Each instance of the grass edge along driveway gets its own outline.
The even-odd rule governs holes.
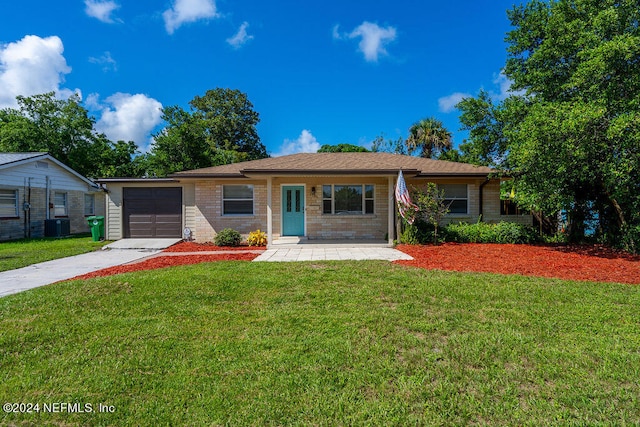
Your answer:
[[[45,423],[72,425],[349,425],[482,424],[493,425],[640,424],[640,338],[637,333],[639,322],[640,286],[577,282],[517,276],[429,271],[370,261],[364,262],[257,263],[237,262],[207,263],[57,284],[0,299],[0,402],[63,402],[113,405],[114,413],[0,413],[0,424]]]

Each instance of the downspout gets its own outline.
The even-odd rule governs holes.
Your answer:
[[[23,191],[23,208],[26,207],[27,201],[27,179],[25,176],[24,180]],[[27,213],[26,209],[23,209],[24,215],[24,223],[23,230],[24,238],[27,238],[27,224],[28,222],[27,217]]]
[[[25,213],[25,221],[27,222],[28,226],[27,230],[28,234],[28,238],[31,238],[31,183],[32,177],[28,177],[28,193],[27,204],[28,205],[24,206],[26,212]],[[27,219],[28,216],[28,221]]]
[[[49,176],[45,176],[46,184],[46,197],[45,201],[46,203],[45,208],[46,212],[46,216],[45,216],[47,220],[50,219],[50,207],[49,209],[50,203],[50,181]]]
[[[485,181],[479,186],[479,222],[482,222],[483,214],[483,190],[484,186],[488,184],[491,180],[487,177]]]

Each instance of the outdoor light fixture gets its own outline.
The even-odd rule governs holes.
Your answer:
[[[316,194],[316,187],[314,186],[315,187],[311,187],[311,192],[314,197]]]

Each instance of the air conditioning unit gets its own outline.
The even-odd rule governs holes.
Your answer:
[[[50,219],[45,221],[45,237],[59,237],[66,236],[70,235],[70,219]]]

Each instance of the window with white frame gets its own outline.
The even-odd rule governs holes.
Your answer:
[[[95,215],[95,196],[92,194],[85,194],[84,197],[84,215],[86,216],[90,216]]]
[[[444,204],[449,207],[449,214],[468,214],[468,191],[467,184],[439,184],[438,186],[440,190],[444,190]]]
[[[360,185],[323,185],[323,214],[336,214],[340,215],[351,214],[374,214],[374,199],[375,189],[374,185],[366,184]]]
[[[0,190],[0,217],[9,218],[14,218],[19,216],[18,195],[18,190],[6,190],[2,189],[4,190]]]
[[[222,211],[223,215],[253,215],[254,203],[254,189],[253,185],[223,185],[223,207]]]
[[[54,216],[59,217],[68,216],[68,200],[67,193],[63,192],[54,192]]]

